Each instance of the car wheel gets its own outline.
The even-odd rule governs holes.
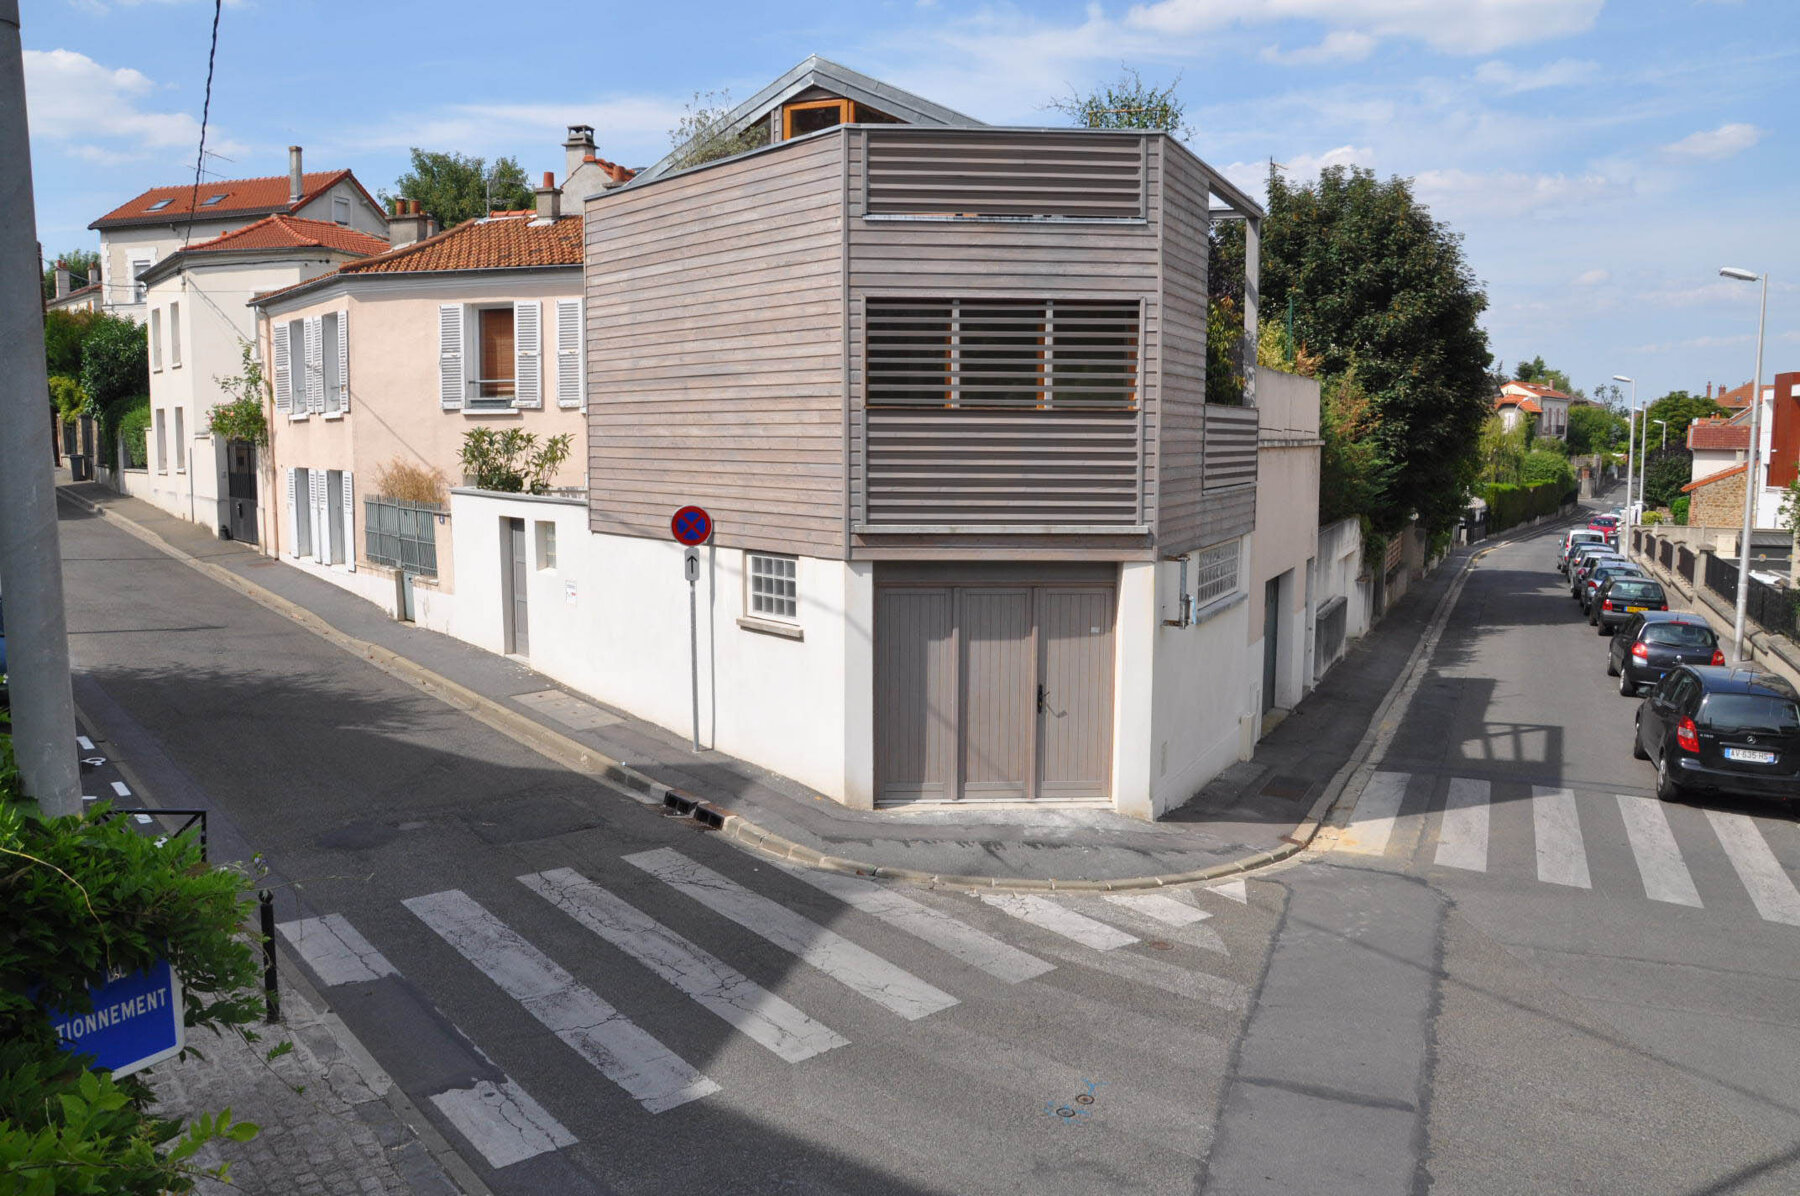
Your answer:
[[[1658,764],[1657,783],[1657,798],[1664,802],[1678,802],[1684,796],[1681,788],[1672,775],[1666,750]]]
[[[1596,619],[1595,626],[1597,634],[1603,637],[1611,635],[1612,627],[1603,620]]]
[[[1626,669],[1615,670],[1619,677],[1619,691],[1621,696],[1634,697],[1638,691],[1638,685]]]
[[[1649,755],[1642,745],[1641,732],[1641,720],[1634,723],[1634,730],[1632,752],[1634,758],[1640,760],[1649,760]]]
[[[1606,666],[1606,675],[1616,677],[1620,675],[1620,670],[1614,662],[1610,650]]]

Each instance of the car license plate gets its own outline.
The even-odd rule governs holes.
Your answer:
[[[1640,613],[1645,611],[1648,609],[1643,606],[1627,606],[1625,609],[1627,613]]]
[[[1750,749],[1736,748],[1724,748],[1724,755],[1726,759],[1734,761],[1762,764],[1773,764],[1777,758],[1774,752]]]

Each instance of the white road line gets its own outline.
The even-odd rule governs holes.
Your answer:
[[[1648,897],[1655,900],[1699,908],[1702,903],[1673,836],[1662,804],[1654,799],[1622,794],[1616,795],[1630,844]]]
[[[111,785],[116,795],[120,797],[128,797],[132,795],[130,788],[123,781],[112,781]]]
[[[1207,891],[1220,894],[1240,904],[1247,904],[1247,897],[1246,882],[1240,879],[1226,882],[1218,885],[1208,887]]]
[[[844,938],[666,847],[624,857],[626,862],[636,866],[851,988],[908,1020],[916,1020],[956,1004],[959,1000]]]
[[[950,916],[870,880],[838,873],[822,872],[784,863],[778,865],[791,875],[862,912],[887,923],[1007,983],[1016,983],[1052,971],[1055,965],[1027,953]]]
[[[1026,895],[980,894],[981,901],[1010,915],[1094,950],[1108,951],[1140,941],[1137,937],[1092,918],[1069,909],[1048,898]]]
[[[376,980],[383,976],[399,974],[397,969],[340,914],[330,914],[322,917],[298,919],[279,924],[278,930],[327,986]]]
[[[1106,894],[1104,900],[1170,925],[1185,926],[1203,921],[1211,917],[1209,913],[1170,896],[1153,894]]]
[[[1396,818],[1405,795],[1408,773],[1376,772],[1371,776],[1357,802],[1350,819],[1337,841],[1337,849],[1356,853],[1376,855],[1383,854],[1394,829]]]
[[[78,735],[77,740],[79,747],[85,751],[94,751],[94,744],[86,735]]]
[[[719,1087],[625,1017],[459,889],[404,900],[403,904],[552,1032],[650,1112],[659,1113],[718,1091]]]
[[[1728,857],[1763,919],[1800,927],[1800,892],[1784,870],[1753,820],[1745,815],[1708,809],[1706,815]]]
[[[1538,878],[1545,882],[1591,889],[1591,880],[1573,791],[1567,788],[1534,786],[1532,799]]]
[[[1247,990],[1238,983],[1197,970],[1185,968],[1164,960],[1127,952],[1110,955],[1102,962],[1071,948],[1051,946],[1047,952],[1076,965],[1086,966],[1110,976],[1161,990],[1189,1000],[1198,1000],[1226,1009],[1236,1010],[1244,1008],[1247,1002]]]
[[[1452,777],[1448,784],[1445,809],[1442,814],[1435,862],[1441,866],[1484,872],[1487,868],[1490,815],[1490,783],[1484,780]]]
[[[498,1085],[484,1080],[467,1089],[454,1089],[433,1095],[429,1098],[460,1133],[475,1147],[495,1170],[574,1143],[578,1140],[508,1077]]]
[[[564,868],[518,877],[521,882],[602,938],[635,959],[750,1038],[788,1062],[799,1062],[849,1042],[783,999],[772,994],[729,965],[570,868]]]

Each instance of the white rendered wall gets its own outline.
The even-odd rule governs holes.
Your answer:
[[[683,548],[671,541],[590,533],[586,501],[493,495],[459,490],[452,492],[452,532],[457,566],[455,635],[490,651],[503,651],[503,518],[524,519],[529,550],[528,642],[533,669],[686,739],[692,732],[688,583],[683,579]],[[697,599],[701,745],[788,776],[838,801],[861,808],[872,807],[872,570],[868,565],[798,557],[799,640],[743,628],[745,555],[740,549],[702,547]],[[556,567],[540,568],[538,522],[556,527]]]
[[[1201,619],[1184,628],[1163,625],[1178,614],[1179,566],[1171,561],[1124,566],[1123,574],[1155,572],[1157,597],[1146,634],[1151,643],[1152,707],[1147,723],[1146,772],[1149,792],[1148,813],[1137,816],[1155,818],[1187,801],[1222,771],[1246,756],[1244,725],[1250,683],[1260,675],[1260,657],[1252,658],[1247,640],[1249,612],[1254,603],[1243,593],[1203,609]],[[1120,804],[1120,813],[1138,813]]]

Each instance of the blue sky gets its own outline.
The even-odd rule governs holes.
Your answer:
[[[950,0],[893,0],[787,8],[746,3],[342,3],[335,0],[226,0],[208,144],[232,160],[210,166],[230,178],[285,173],[287,144],[304,144],[308,169],[351,167],[371,191],[393,184],[410,146],[516,157],[529,174],[560,168],[564,125],[594,124],[602,156],[636,166],[659,158],[683,106],[697,90],[748,95],[810,53],[819,53],[992,123],[1060,124],[1047,100],[1116,76],[1126,62],[1155,82],[1179,78],[1196,153],[1259,193],[1270,158],[1301,179],[1325,164],[1351,162],[1414,179],[1419,196],[1465,237],[1466,256],[1491,297],[1485,322],[1494,352],[1509,364],[1540,353],[1588,391],[1616,372],[1638,377],[1640,396],[1747,380],[1753,367],[1757,288],[1717,277],[1721,264],[1772,273],[1765,374],[1800,366],[1800,156],[1797,143],[1800,7],[1794,0],[1153,0],[1136,3],[957,4]],[[47,253],[98,243],[86,223],[146,187],[192,177],[212,8],[210,0],[25,0],[23,18],[39,232]]]

